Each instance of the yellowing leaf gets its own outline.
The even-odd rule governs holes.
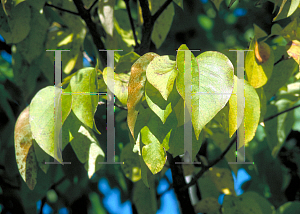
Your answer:
[[[242,124],[245,128],[245,141],[244,143],[246,144],[252,140],[254,136],[259,122],[260,116],[260,101],[258,96],[254,88],[245,80],[244,81],[244,88],[245,104],[244,113],[243,115],[241,111],[239,114],[241,118],[237,118],[238,115],[237,110],[237,95],[232,95],[229,101],[229,135],[231,138],[237,129],[237,127],[241,126],[242,119],[244,118],[244,124]],[[233,93],[237,93],[237,78],[238,77],[234,76],[235,82],[234,86]],[[241,143],[239,148],[243,146]]]
[[[262,42],[259,42],[259,44],[256,40],[255,47],[255,51],[254,51],[256,59],[257,59],[258,63],[260,63],[261,64],[266,62],[269,58],[271,53],[270,54],[271,50],[270,48],[266,43]]]
[[[34,151],[32,134],[29,121],[29,105],[21,113],[18,118],[16,122],[14,136],[15,148],[17,165],[22,178],[30,189],[33,190],[36,184],[37,180],[37,164],[35,159],[35,155]]]
[[[262,44],[264,45],[257,45],[256,46],[257,42],[255,38],[251,41],[249,50],[254,50],[252,51],[248,51],[246,56],[245,63],[245,69],[248,80],[248,81],[254,88],[258,88],[266,84],[272,73],[274,64],[274,56],[273,52],[267,44],[263,43]],[[269,51],[270,49],[270,53],[269,55]]]
[[[131,73],[128,86],[128,101],[127,99],[128,114],[127,118],[128,126],[133,137],[135,136],[134,133],[134,129],[140,105],[141,105],[142,98],[144,95],[144,89],[146,81],[146,71],[147,67],[152,60],[159,55],[158,55],[154,53],[147,53],[141,57],[132,65],[131,69]]]
[[[300,42],[297,40],[294,40],[290,41],[287,45],[288,49],[287,52],[289,56],[291,56],[298,64],[300,69]]]

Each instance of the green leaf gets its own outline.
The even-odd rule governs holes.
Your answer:
[[[72,77],[70,81],[70,85],[72,93],[78,93],[76,94],[72,94],[72,109],[81,122],[90,128],[96,130],[100,134],[96,127],[94,119],[94,115],[97,109],[99,97],[97,93],[97,74],[94,68],[87,67],[89,68],[84,68],[79,70],[76,75]]]
[[[245,141],[244,143],[246,144],[252,140],[255,135],[256,130],[259,123],[261,109],[260,108],[260,100],[258,95],[255,89],[245,80],[244,81],[244,88],[245,104],[244,113],[243,115],[241,111],[239,114],[241,118],[237,118],[238,113],[237,112],[237,95],[235,94],[232,95],[229,101],[229,136],[232,137],[232,136],[236,131],[238,126],[239,128],[244,117],[244,124],[242,124],[245,128]],[[237,93],[237,78],[238,77],[234,76],[235,82],[234,86],[233,93]],[[240,144],[240,148],[244,144]]]
[[[119,100],[122,104],[126,106],[128,97],[128,84],[130,76],[130,72],[127,74],[122,73],[118,74],[114,73],[113,68],[107,67],[103,70],[103,78],[106,84],[107,85],[108,85],[107,74],[108,70],[111,70],[114,74],[114,89],[110,88],[109,87],[110,91],[113,91],[115,95]]]
[[[225,213],[234,213],[253,214],[251,213],[260,214],[273,214],[275,210],[273,206],[266,199],[255,192],[249,191],[250,192],[245,192],[245,193],[238,197],[230,196],[225,195],[223,203],[222,212]]]
[[[114,20],[114,12],[115,0],[99,0],[98,3],[98,15],[101,23],[105,31],[108,35],[113,36]]]
[[[133,145],[130,143],[129,143],[122,149],[120,157],[120,161],[124,163],[124,164],[121,165],[121,167],[125,176],[133,182],[136,182],[140,180],[141,178],[141,167],[139,158],[139,154],[133,152]]]
[[[295,201],[291,202],[287,202],[282,205],[277,209],[276,214],[297,214],[299,212],[300,206],[300,202],[298,201]]]
[[[173,85],[176,77],[178,73],[176,66],[175,61],[171,60],[171,56],[159,56],[152,60],[147,68],[146,75],[147,79],[161,94],[166,101],[173,88]]]
[[[61,161],[54,150],[54,146],[55,138],[54,140],[55,124],[54,117],[55,115],[54,110],[55,86],[49,86],[44,88],[37,93],[32,100],[30,104],[30,124],[33,137],[36,141],[39,146],[49,155],[53,157],[59,161]],[[70,112],[71,106],[71,102],[70,97],[66,97],[62,95],[61,99],[57,100],[63,100],[61,105],[62,109],[62,125]]]
[[[226,195],[235,195],[234,184],[232,174],[230,169],[226,168],[211,167],[206,173],[209,177],[214,183],[216,187],[219,191],[220,192]]]
[[[191,52],[192,59],[191,64],[191,83],[192,89],[191,91],[192,95],[191,101],[192,113],[192,122],[195,132],[197,140],[201,130],[225,105],[228,101],[232,92],[234,83],[233,81],[234,69],[232,64],[228,58],[225,55],[218,52],[209,51],[198,55],[196,59]],[[176,86],[179,93],[186,103],[185,92],[185,85],[184,78],[185,74],[184,61],[185,56],[184,51],[178,51],[177,58],[177,66],[179,71],[176,82]],[[178,50],[188,50],[187,45],[182,45]],[[200,92],[202,94],[196,94]],[[190,105],[187,102],[186,105]],[[189,107],[188,111],[191,111]],[[224,93],[226,94],[219,94]]]
[[[22,41],[16,45],[17,48],[29,64],[35,59],[39,57],[45,50],[44,43],[46,39],[47,30],[49,26],[49,24],[46,19],[44,14],[36,10],[33,10],[31,14],[30,29],[30,31],[27,37]]]
[[[265,122],[265,132],[266,130],[268,144],[272,152],[272,156],[275,158],[280,150],[286,138],[290,132],[292,128],[295,119],[294,118],[294,113],[293,111],[289,111],[278,116],[269,121]],[[267,106],[267,112],[264,118],[268,118],[268,117],[276,114],[289,108],[293,106],[293,102],[289,100],[285,99],[281,99],[277,101],[278,102],[274,102]]]
[[[268,36],[267,33],[258,26],[255,24],[253,24],[254,28],[254,35],[255,35],[257,39],[262,38]]]
[[[169,4],[169,5],[162,13],[157,19],[154,24],[152,33],[151,35],[151,39],[155,45],[157,49],[160,47],[165,40],[168,34],[172,24],[173,18],[175,13],[173,4]],[[155,0],[149,0],[149,4],[150,10],[152,15],[154,15],[160,7],[164,4],[166,0],[157,1]]]
[[[17,165],[22,178],[30,189],[33,190],[37,182],[37,164],[35,159],[34,148],[32,143],[33,141],[32,134],[29,122],[29,105],[21,113],[18,118],[16,122],[14,136],[15,148]]]
[[[9,11],[9,15],[7,19],[9,28],[8,30],[6,24],[6,29],[2,29],[1,25],[0,32],[1,34],[5,40],[8,44],[12,43],[16,43],[20,42],[26,38],[30,31],[30,27],[31,13],[30,8],[27,2],[25,1],[24,1],[15,6]]]
[[[196,213],[208,213],[217,212],[219,209],[221,205],[218,203],[218,199],[211,197],[207,197],[209,198],[205,198],[198,202],[197,203],[194,207]]]
[[[278,63],[275,65],[271,76],[268,81],[264,86],[263,88],[266,96],[266,100],[270,100],[271,97],[276,94],[276,93],[282,86],[286,84],[288,80],[294,71],[298,69],[298,64],[292,59],[286,59],[288,60],[283,60]],[[286,54],[284,47],[283,47],[278,50],[278,54],[281,58],[285,51]]]
[[[126,54],[122,56],[121,55],[116,65],[115,66],[115,73],[119,74],[120,73],[129,73],[131,69],[131,67],[138,59],[141,56],[134,52],[130,52]]]
[[[128,113],[127,120],[129,129],[132,135],[135,139],[134,130],[135,125],[137,118],[137,116],[139,112],[139,107],[141,106],[142,98],[144,95],[144,88],[146,81],[146,71],[147,67],[152,60],[159,55],[158,55],[154,53],[147,53],[141,57],[132,65],[131,69],[131,73],[128,86],[128,99],[127,103]]]
[[[134,184],[133,193],[133,197],[132,201],[137,209],[138,213],[149,214],[155,214],[157,210],[157,205],[156,192],[154,180],[151,180],[149,184],[149,188],[145,186],[143,182],[141,181],[139,181]]]
[[[286,1],[288,0],[283,0],[280,6],[280,8],[278,14],[274,17],[273,21],[277,21],[288,17],[292,15],[296,10],[298,7],[300,3],[300,0],[294,0]]]
[[[70,143],[78,159],[81,163],[85,164],[84,166],[88,173],[90,179],[96,171],[99,170],[102,165],[97,162],[103,162],[105,154],[101,148],[98,141],[93,132],[90,128],[85,126],[76,116],[72,111],[66,121],[65,132],[71,134],[72,137]]]
[[[246,56],[245,63],[245,69],[248,81],[254,88],[258,88],[261,87],[266,84],[268,80],[272,74],[274,62],[274,55],[272,50],[267,44],[262,42],[258,43],[257,44],[256,38],[255,38],[251,41],[249,50],[254,50],[252,51],[248,51]]]
[[[141,131],[141,140],[143,144],[145,144],[142,149],[142,155],[145,162],[148,167],[153,174],[156,174],[161,171],[166,161],[166,154],[163,147],[158,140],[152,133],[146,125]]]

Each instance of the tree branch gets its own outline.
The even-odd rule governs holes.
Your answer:
[[[86,10],[82,1],[83,0],[75,0],[73,1],[77,9],[80,16],[85,22],[93,39],[93,41],[96,46],[98,50],[100,49],[104,50],[104,48],[105,48],[103,43],[101,40],[100,35],[97,31],[96,24],[92,21],[91,16],[89,10]],[[102,65],[104,66],[108,63],[106,62],[107,58],[106,53],[103,51],[99,51],[100,58]]]
[[[92,5],[91,5],[89,9],[87,9],[89,13],[91,10],[95,5],[98,1],[99,0],[95,0]]]
[[[296,106],[290,108],[276,114],[269,117],[265,119],[264,118],[264,122],[266,122],[282,114],[292,110],[296,108],[300,107],[300,105],[296,105]]]
[[[157,19],[162,13],[170,4],[171,2],[172,4],[173,0],[167,0],[158,10],[152,17],[154,23]]]
[[[132,30],[136,46],[135,44],[135,47],[138,47],[139,45],[137,38],[135,29],[132,16],[131,17],[131,12],[129,4],[129,0],[124,0],[125,2],[127,11],[129,18]]]
[[[170,164],[170,166],[172,174],[173,181],[173,185],[178,201],[179,201],[182,213],[196,214],[190,200],[188,189],[181,191],[180,188],[181,187],[185,185],[186,185],[185,178],[184,179],[183,169],[181,165],[179,164],[175,164],[175,162],[180,162],[181,160],[179,156],[178,156],[174,158],[173,157],[168,151],[167,154],[167,158]]]
[[[191,182],[181,188],[180,191],[186,191],[190,186],[194,185],[201,176],[210,168],[219,162],[219,161],[223,159],[223,158],[229,150],[234,143],[236,142],[237,136],[235,136],[227,147],[218,158],[211,163],[206,166],[204,165],[202,168],[191,181]]]
[[[148,2],[148,0],[139,0],[142,11],[142,15],[144,24],[143,23],[142,30],[142,37],[140,46],[135,48],[135,52],[142,56],[143,55],[148,52],[150,48],[151,36],[154,24],[149,7]]]
[[[80,16],[79,13],[64,9],[53,5],[46,2],[45,5],[46,6],[54,8],[58,10],[72,14],[78,16]]]

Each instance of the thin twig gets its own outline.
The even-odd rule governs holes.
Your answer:
[[[180,189],[180,191],[184,191],[190,187],[190,186],[194,185],[201,176],[210,168],[216,164],[221,160],[223,159],[223,158],[229,150],[234,143],[236,142],[237,136],[235,136],[227,147],[218,158],[211,163],[206,166],[203,166],[202,168],[190,182],[191,183],[189,183]]]
[[[93,41],[98,50],[104,50],[104,48],[105,48],[103,43],[101,40],[100,34],[97,32],[97,28],[95,23],[92,21],[91,16],[89,11],[85,9],[82,0],[75,0],[73,1],[77,9],[80,16],[85,22],[93,39]],[[105,52],[103,51],[99,51],[100,59],[103,66],[107,65],[106,64],[107,57]]]
[[[290,108],[276,114],[269,117],[265,119],[264,118],[264,122],[266,122],[282,114],[292,110],[296,108],[300,107],[300,105],[296,105],[296,106]]]
[[[95,5],[98,1],[99,0],[95,0],[91,6],[89,6],[91,7],[86,10],[90,12],[91,10]]]
[[[46,2],[45,5],[46,6],[54,8],[61,11],[69,13],[74,15],[79,16],[79,13],[75,12],[65,9],[58,7],[54,5],[50,4]]]
[[[129,0],[124,0],[125,2],[127,11],[129,18],[132,30],[135,42],[135,47],[138,47],[139,45],[136,34],[135,27],[133,21],[133,19],[131,15],[131,11],[129,3]]]
[[[155,22],[157,19],[169,5],[169,4],[173,2],[172,0],[167,0],[157,11],[152,17],[152,21]]]

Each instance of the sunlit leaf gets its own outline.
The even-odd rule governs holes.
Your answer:
[[[217,189],[222,193],[226,195],[235,195],[234,184],[232,175],[231,170],[226,168],[222,168],[212,167],[207,171],[206,176],[209,176],[215,184]]]
[[[39,146],[49,155],[59,161],[61,161],[57,155],[56,151],[54,151],[54,146],[55,138],[54,140],[55,124],[54,117],[55,115],[54,110],[55,86],[49,86],[44,88],[37,93],[32,100],[30,104],[30,120],[29,118],[32,133],[33,137],[36,141]],[[61,100],[64,100],[61,105],[62,109],[62,124],[63,124],[71,110],[71,99],[67,96],[61,95]]]
[[[232,95],[229,101],[229,136],[232,137],[232,136],[240,125],[244,125],[245,129],[245,141],[244,143],[246,144],[252,140],[255,134],[257,127],[259,123],[260,115],[260,100],[258,95],[254,88],[245,80],[244,81],[244,90],[245,104],[245,108],[240,110],[244,110],[244,114],[241,112],[238,114],[237,109],[237,95],[235,94]],[[238,77],[234,76],[235,82],[234,86],[233,93],[237,93],[237,78]],[[244,119],[244,124],[241,124],[243,117]],[[238,115],[240,114],[240,118],[237,118]],[[240,147],[244,145],[242,144],[241,143]]]
[[[192,114],[192,122],[197,139],[202,129],[225,105],[229,99],[233,89],[233,77],[234,69],[232,64],[226,56],[218,52],[209,51],[198,55],[196,59],[191,52],[192,59],[191,64],[191,76],[192,96],[191,100]],[[179,93],[186,103],[185,92],[185,80],[184,82],[185,70],[184,63],[185,55],[184,51],[178,51],[177,58],[177,65],[179,72],[176,81],[176,86]],[[187,45],[182,45],[178,50],[188,50]]]
[[[19,171],[23,179],[30,189],[33,190],[37,182],[37,164],[35,159],[35,155],[34,151],[32,134],[29,121],[29,106],[23,110],[19,116],[15,126],[14,138],[15,144],[16,159]]]
[[[114,10],[115,0],[99,0],[98,3],[98,15],[102,25],[105,31],[108,35],[113,36],[113,32],[114,24],[113,19],[114,21]]]
[[[89,127],[95,130],[100,134],[96,127],[94,120],[94,115],[97,109],[98,103],[99,98],[97,92],[97,74],[94,68],[84,68],[79,70],[76,75],[72,77],[70,81],[70,85],[72,93],[72,109],[77,117],[78,117],[80,121]]]

